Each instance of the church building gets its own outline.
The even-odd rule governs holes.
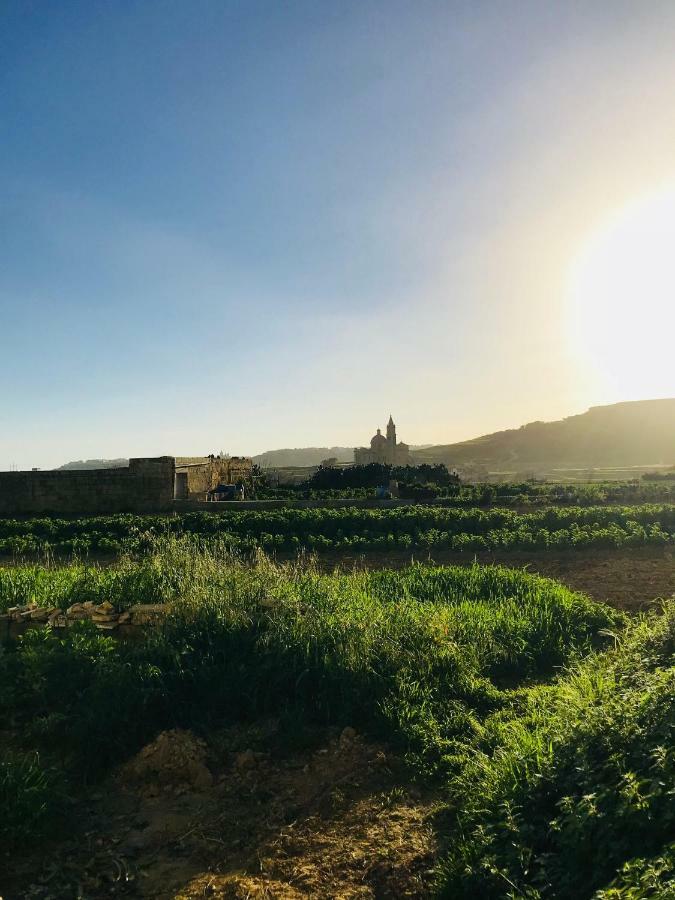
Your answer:
[[[396,428],[392,417],[390,416],[386,431],[386,437],[381,434],[379,427],[370,442],[370,447],[354,448],[354,465],[367,465],[373,463],[387,464],[397,466],[411,465],[409,446],[401,441],[397,443]]]

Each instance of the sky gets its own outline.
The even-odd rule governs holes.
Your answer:
[[[447,443],[540,419],[554,420],[602,403],[675,395],[675,370],[671,349],[675,323],[675,262],[670,240],[675,231],[675,3],[503,0],[488,2],[259,0],[59,0],[2,0],[0,15],[0,469],[56,466],[70,459],[219,452],[251,454],[278,447],[361,445],[394,414],[400,438],[412,444]]]

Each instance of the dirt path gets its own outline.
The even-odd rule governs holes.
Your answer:
[[[4,900],[118,897],[192,900],[205,897],[257,898],[342,898],[420,898],[429,895],[438,848],[434,827],[437,805],[434,797],[416,790],[405,777],[397,759],[383,746],[367,742],[348,728],[315,750],[276,760],[270,753],[252,751],[224,752],[203,745],[188,732],[166,732],[77,809],[77,837],[16,862],[11,883],[0,887]]]

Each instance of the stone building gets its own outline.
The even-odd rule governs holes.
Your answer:
[[[402,442],[397,442],[396,429],[393,419],[390,414],[385,437],[378,428],[376,433],[370,441],[370,447],[354,448],[354,464],[359,465],[367,465],[373,463],[387,464],[398,466],[411,465],[409,446]]]
[[[207,495],[219,485],[234,485],[250,480],[252,473],[252,459],[248,457],[226,457],[213,455],[208,457],[180,457],[176,459],[175,478],[175,499],[206,499]]]

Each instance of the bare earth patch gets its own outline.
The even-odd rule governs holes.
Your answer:
[[[230,897],[235,898],[377,898],[423,897],[429,894],[438,850],[433,823],[439,805],[432,794],[419,791],[406,779],[400,762],[382,745],[368,742],[349,728],[329,736],[318,749],[279,759],[269,752],[219,750],[217,740],[209,748],[188,731],[166,731],[117,772],[87,803],[78,804],[75,836],[15,862],[10,883],[0,885],[3,900],[117,897],[172,898]]]

